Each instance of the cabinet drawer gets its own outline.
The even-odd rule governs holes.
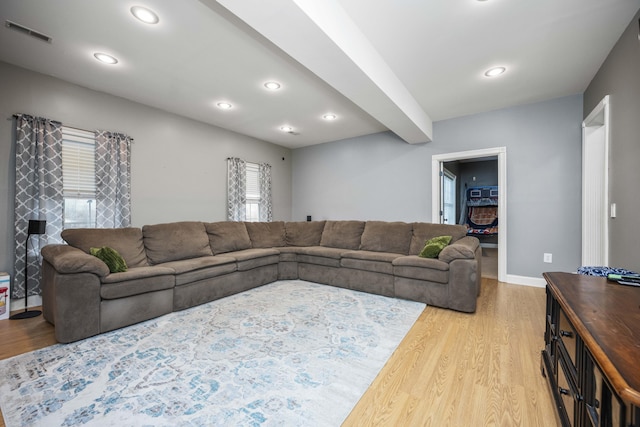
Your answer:
[[[602,387],[604,378],[599,368],[590,360],[591,369],[589,370],[591,375],[589,387],[589,392],[585,393],[587,414],[591,422],[594,427],[599,427],[600,423],[602,408]]]
[[[558,329],[558,338],[562,343],[571,361],[574,371],[576,367],[576,353],[577,343],[576,334],[575,330],[565,315],[564,311],[560,310]]]
[[[590,355],[589,356],[589,368],[587,381],[589,390],[585,397],[587,413],[593,427],[625,427],[625,406],[620,400]]]
[[[563,404],[565,413],[564,414],[560,413],[561,418],[565,418],[568,423],[564,425],[575,426],[575,411],[577,396],[576,390],[569,375],[565,360],[562,356],[558,361],[557,380],[558,392]]]

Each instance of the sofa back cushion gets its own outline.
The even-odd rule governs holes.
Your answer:
[[[348,221],[326,221],[323,231],[320,243],[321,246],[346,249],[355,250],[359,249],[362,235],[365,225],[365,221]]]
[[[224,222],[204,223],[207,232],[211,249],[214,254],[217,254],[248,249],[252,247],[251,241],[244,222],[222,221]]]
[[[308,222],[285,222],[286,244],[289,246],[319,246],[325,224],[325,221],[310,221]]]
[[[213,255],[209,243],[209,239],[203,222],[188,222],[180,222],[143,226],[142,230],[147,257],[150,264],[156,264],[173,261]]]
[[[245,223],[251,242],[253,248],[264,248],[281,247],[286,246],[284,221],[276,221],[274,222],[247,222]]]
[[[418,255],[425,246],[426,241],[439,236],[452,236],[451,243],[453,243],[463,237],[466,236],[467,230],[466,226],[462,225],[439,224],[418,222],[420,223],[413,223],[413,233],[411,241],[411,245],[409,251],[409,255]]]
[[[147,258],[143,241],[143,235],[140,228],[129,227],[131,228],[97,229],[66,229],[62,231],[61,236],[69,245],[90,254],[90,248],[94,248],[109,247],[116,250],[123,258],[129,267],[133,267],[148,266]]]
[[[408,254],[412,238],[412,224],[401,222],[367,221],[362,234],[360,248],[361,250],[381,252],[388,252],[406,255]]]

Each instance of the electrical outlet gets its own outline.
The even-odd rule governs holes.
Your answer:
[[[552,263],[552,254],[550,253],[544,253],[543,257],[543,261],[546,263]]]

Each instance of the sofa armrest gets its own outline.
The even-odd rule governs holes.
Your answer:
[[[82,273],[93,273],[100,277],[106,277],[109,273],[109,268],[105,263],[96,257],[86,253],[79,249],[68,245],[56,244],[54,245],[48,245],[42,248],[41,252],[43,259],[47,261],[57,272],[65,274]]]
[[[464,312],[475,312],[477,301],[481,286],[481,255],[482,253],[478,238],[471,236],[465,236],[444,249],[441,254],[449,249],[444,255],[443,261],[449,262],[449,283],[448,290],[449,294],[450,308]]]
[[[479,246],[479,241],[476,237],[466,236],[445,247],[440,253],[438,257],[439,260],[449,263],[456,259],[475,259],[476,251]]]
[[[101,302],[100,293],[101,284],[100,279],[96,274],[86,272],[74,274],[66,274],[58,272],[45,258],[42,264],[42,283],[41,281],[43,315],[46,320],[55,325],[55,336],[58,342],[67,343],[86,338],[100,333],[100,306]]]

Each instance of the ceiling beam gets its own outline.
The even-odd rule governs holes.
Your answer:
[[[199,0],[214,10],[213,3],[217,2],[342,94],[405,141],[412,144],[432,141],[432,121],[414,98],[336,0],[271,0],[267,2],[263,0]]]

